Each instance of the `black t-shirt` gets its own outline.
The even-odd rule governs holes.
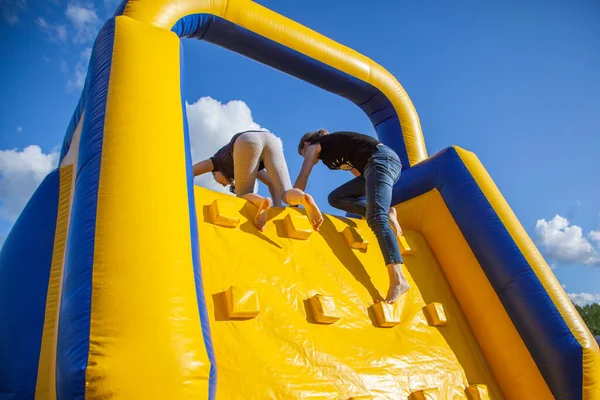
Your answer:
[[[318,143],[321,145],[321,151],[318,158],[330,169],[335,170],[339,169],[348,170],[355,168],[362,174],[374,150],[380,143],[378,140],[370,136],[353,132],[336,132],[321,136],[312,141],[311,144]]]
[[[234,135],[228,144],[224,146],[219,150],[210,158],[213,163],[213,172],[220,171],[225,177],[230,179],[234,179],[234,167],[233,150],[234,144],[238,137],[243,134],[247,132],[265,132],[263,131],[248,130],[248,131],[241,132]],[[261,159],[259,166],[259,171],[265,168],[264,164]]]

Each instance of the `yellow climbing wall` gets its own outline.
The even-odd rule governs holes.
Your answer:
[[[409,231],[404,234],[413,254],[404,256],[408,278],[413,288],[392,308],[373,308],[374,301],[386,293],[388,282],[387,272],[375,238],[365,221],[326,215],[320,232],[314,232],[306,239],[292,239],[294,226],[305,237],[307,221],[301,209],[273,208],[265,232],[261,233],[253,226],[254,207],[240,199],[195,187],[204,285],[218,370],[217,399],[339,399],[362,398],[385,399],[429,399],[504,398],[429,246],[420,233]],[[389,316],[387,320],[379,320],[376,314]],[[344,232],[349,226],[355,228],[355,232]],[[393,322],[395,313],[400,322]]]

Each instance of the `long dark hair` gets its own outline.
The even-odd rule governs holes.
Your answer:
[[[310,132],[304,134],[300,140],[298,147],[298,154],[302,155],[301,154],[301,151],[304,146],[304,142],[309,142],[311,144],[317,142],[318,138],[322,136],[326,135],[329,133],[324,129],[319,129],[318,131]]]

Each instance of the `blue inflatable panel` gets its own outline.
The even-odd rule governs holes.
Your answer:
[[[39,358],[45,313],[46,298],[51,267],[57,216],[60,179],[58,169],[50,173],[39,186],[17,220],[0,251],[0,399],[34,399]]]
[[[88,359],[92,276],[96,220],[96,213],[101,154],[103,140],[106,103],[112,58],[115,27],[114,18],[107,21],[97,37],[90,61],[89,76],[89,96],[80,144],[74,198],[66,252],[57,345],[57,395],[59,399],[85,399],[85,374]]]
[[[172,31],[182,37],[189,37],[203,40],[221,46],[310,83],[325,90],[343,97],[351,101],[361,108],[370,119],[377,133],[378,138],[397,152],[401,160],[403,169],[409,168],[409,163],[400,123],[393,105],[379,90],[370,84],[303,54],[223,19],[209,14],[196,14],[182,18],[173,26]]]
[[[531,354],[554,396],[560,399],[579,399],[582,395],[582,349],[535,273],[454,148],[448,148],[403,172],[402,177],[394,188],[392,204],[398,204],[434,189],[438,190],[464,236]]]

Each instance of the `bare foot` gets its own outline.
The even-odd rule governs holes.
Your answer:
[[[391,207],[390,208],[388,214],[390,224],[395,233],[397,237],[402,235],[402,230],[397,220],[397,213],[395,208]]]
[[[401,295],[407,292],[410,288],[410,286],[404,275],[402,271],[402,264],[392,264],[388,265],[388,269],[390,281],[390,285],[385,301],[390,304],[396,302]]]
[[[310,221],[315,231],[318,231],[323,221],[322,215],[312,196],[305,194],[302,204],[307,211]]]
[[[264,231],[265,226],[267,221],[268,214],[268,210],[272,207],[272,200],[268,197],[263,199],[258,208],[257,213],[255,219],[255,225],[261,232]]]

